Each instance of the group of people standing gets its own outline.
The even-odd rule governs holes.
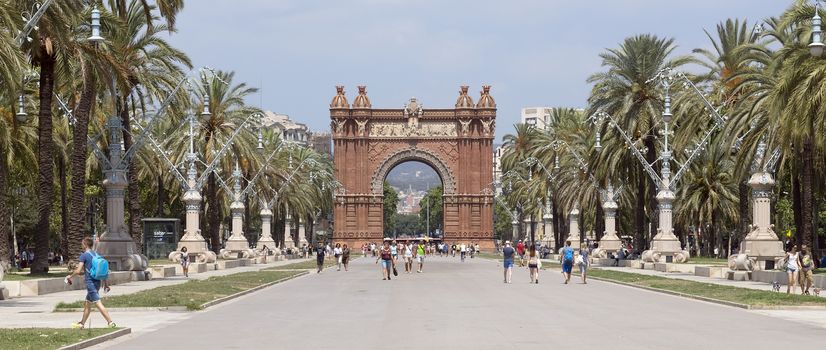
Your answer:
[[[795,245],[789,250],[781,261],[781,268],[784,268],[788,275],[788,279],[787,294],[792,293],[796,293],[796,286],[799,285],[801,290],[801,294],[806,295],[810,295],[810,289],[814,282],[813,271],[815,267],[814,261],[809,248],[807,245],[802,245],[799,252]]]
[[[391,242],[385,241],[383,245],[378,251],[376,265],[381,261],[382,280],[391,280],[391,275],[397,276],[398,272],[396,268],[396,263],[400,258],[404,261],[405,273],[412,273],[414,266],[414,259],[418,264],[417,273],[422,273],[424,261],[427,254],[427,246],[423,240],[416,244],[391,241]]]
[[[512,283],[512,272],[515,258],[519,257],[520,267],[527,265],[529,272],[530,283],[535,284],[539,284],[539,272],[542,268],[542,263],[535,244],[527,247],[520,241],[515,248],[512,246],[510,241],[506,241],[503,250],[502,248],[504,273],[504,283],[508,284]],[[579,250],[575,251],[571,246],[571,241],[566,241],[566,246],[560,251],[559,260],[562,266],[562,273],[565,285],[569,283],[574,265],[578,265],[583,284],[587,284],[587,271],[591,264],[589,257],[590,253],[588,246],[583,244]]]
[[[321,273],[324,268],[325,255],[330,255],[335,259],[337,267],[337,271],[341,271],[342,266],[345,271],[349,271],[349,266],[351,250],[347,244],[342,244],[338,243],[331,249],[325,247],[322,243],[319,243],[315,249],[317,268],[317,273]]]

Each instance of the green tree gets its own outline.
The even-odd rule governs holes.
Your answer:
[[[663,92],[654,77],[666,67],[677,68],[694,61],[691,57],[679,57],[673,58],[676,47],[674,39],[662,38],[649,34],[643,34],[626,38],[617,49],[609,49],[600,55],[605,71],[591,75],[587,81],[594,84],[589,100],[590,112],[604,111],[614,116],[617,120],[619,127],[632,137],[635,144],[631,147],[644,148],[645,157],[648,163],[654,163],[659,149],[656,132],[663,106]],[[626,171],[628,182],[635,181],[636,198],[635,211],[636,230],[635,237],[638,247],[645,247],[646,207],[652,212],[657,207],[655,185],[643,171],[642,167],[627,150],[624,140],[614,132],[609,132],[610,125],[604,124],[602,129],[604,144],[600,166],[605,166],[604,173],[610,172],[611,165],[620,164],[630,168]],[[656,229],[656,220],[652,214],[652,232]]]
[[[443,232],[443,186],[439,185],[428,190],[424,197],[420,200],[419,205],[420,209],[418,223],[421,232],[431,235],[438,229]],[[428,232],[428,207],[429,209],[429,228],[430,232]]]
[[[392,237],[394,230],[396,227],[397,213],[397,209],[399,198],[397,191],[385,181],[383,185],[383,204],[384,226],[384,233],[385,237]]]

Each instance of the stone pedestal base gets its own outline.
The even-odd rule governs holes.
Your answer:
[[[0,286],[0,300],[5,300],[9,299],[9,293],[7,289],[1,285]]]
[[[675,239],[658,239],[652,240],[651,249],[647,250],[642,253],[642,260],[645,262],[673,263],[683,263],[687,262],[690,256],[689,252],[685,250],[682,250],[679,240]]]
[[[592,256],[595,258],[599,258],[603,259],[608,258],[611,253],[615,253],[622,246],[622,242],[618,237],[614,236],[613,237],[605,236],[599,242],[599,247],[592,252]]]
[[[264,248],[265,245],[270,251],[277,249],[276,246],[276,242],[271,238],[273,237],[261,237],[256,244],[256,250],[260,250]]]
[[[254,258],[255,252],[251,249],[250,249],[248,241],[241,234],[236,236],[231,236],[226,243],[226,248],[221,250],[220,256],[223,259]]]
[[[183,247],[187,247],[187,252],[190,258],[190,263],[214,263],[217,259],[217,255],[213,252],[209,250],[206,241],[200,236],[193,238],[185,235],[178,243],[177,250],[170,253],[169,255],[169,259],[174,262],[179,262],[182,255],[181,250]]]
[[[739,271],[770,270],[776,267],[776,261],[783,257],[785,253],[783,249],[783,243],[778,240],[773,239],[769,240],[753,240],[747,239],[741,243],[740,254],[733,255],[728,258],[728,264],[730,269]]]
[[[138,251],[131,237],[121,234],[114,234],[104,233],[96,246],[96,252],[105,258],[109,262],[111,271],[143,271],[147,269],[148,265],[148,259]]]
[[[291,236],[287,236],[286,238],[285,236],[285,241],[283,249],[291,249],[296,247],[294,242]]]

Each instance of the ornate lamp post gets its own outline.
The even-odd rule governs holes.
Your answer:
[[[604,112],[600,112],[591,117],[597,125],[606,120],[622,137],[649,176],[658,188],[657,196],[659,216],[659,225],[657,233],[651,243],[651,249],[643,252],[642,259],[648,262],[686,262],[689,257],[689,252],[681,248],[679,240],[673,233],[672,218],[672,210],[675,199],[674,189],[676,185],[688,169],[688,165],[704,150],[704,146],[709,140],[713,133],[725,124],[726,118],[720,115],[717,109],[713,107],[695,84],[682,73],[666,67],[651,80],[658,79],[664,88],[665,96],[664,110],[662,116],[664,124],[663,130],[664,146],[659,157],[662,161],[661,174],[657,173],[637,148],[634,143],[612,116]],[[669,142],[669,124],[672,120],[670,91],[675,79],[681,79],[685,87],[700,97],[706,108],[711,114],[715,121],[701,140],[691,152],[689,157],[683,164],[672,179],[670,164],[672,160],[672,154]],[[601,138],[598,132],[596,148],[601,149]]]

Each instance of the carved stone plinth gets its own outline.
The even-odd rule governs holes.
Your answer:
[[[581,238],[578,219],[579,220],[580,211],[578,210],[578,206],[574,206],[574,207],[569,214],[569,227],[570,231],[568,236],[563,243],[563,248],[558,249],[560,254],[568,240],[571,242],[571,247],[577,252],[580,248],[580,242]]]
[[[106,195],[106,215],[107,231],[99,238],[95,251],[108,260],[112,271],[145,271],[148,266],[148,260],[138,249],[132,238],[127,232],[124,223],[124,191],[127,186],[125,166],[113,159],[120,159],[120,146],[114,147],[110,146],[110,156],[112,163],[112,168],[105,170],[105,177],[103,184]],[[115,132],[111,133],[110,137],[119,144],[120,128]],[[120,124],[110,119],[109,124],[110,128]]]
[[[260,251],[264,249],[264,247],[272,251],[276,249],[276,244],[271,234],[271,226],[273,215],[272,210],[265,208],[260,211],[260,214],[262,222],[262,232],[260,237],[256,244],[256,250]]]
[[[243,214],[245,207],[243,203],[240,199],[239,191],[240,187],[236,180],[236,187],[233,201],[230,206],[232,217],[232,233],[231,235],[225,244],[225,249],[221,250],[220,255],[222,259],[251,258],[255,256],[255,252],[249,247],[249,243],[243,233]]]
[[[729,267],[734,270],[759,270],[766,269],[768,260],[773,265],[779,259],[784,256],[783,243],[779,240],[770,223],[771,190],[775,183],[771,174],[767,172],[760,171],[753,174],[748,182],[752,190],[753,215],[752,219],[753,223],[750,227],[750,231],[741,243],[739,254],[729,256]]]
[[[683,250],[679,239],[673,234],[672,213],[672,208],[675,197],[674,193],[670,190],[669,185],[668,176],[664,176],[664,181],[656,197],[659,204],[659,225],[658,232],[652,240],[651,245],[651,249],[643,252],[642,256],[642,260],[646,262],[665,262],[684,263],[688,261],[690,255],[687,250]]]
[[[190,258],[190,262],[207,263],[214,263],[217,259],[216,253],[210,251],[206,241],[202,235],[199,226],[199,215],[202,198],[199,192],[195,189],[195,171],[194,166],[190,166],[188,173],[188,185],[189,189],[184,193],[182,200],[185,204],[186,209],[185,226],[184,236],[179,240],[176,251],[171,252],[168,257],[172,262],[180,262],[182,255],[181,249],[187,247],[187,254]]]
[[[606,194],[606,199],[603,204],[605,231],[603,237],[600,239],[598,248],[591,254],[597,258],[608,258],[609,254],[615,252],[621,248],[622,244],[621,239],[616,234],[616,213],[618,209],[618,205],[613,198],[613,189],[610,185]]]
[[[298,247],[308,245],[308,240],[307,242],[306,235],[305,224],[303,219],[302,218],[299,222],[298,233],[298,237],[299,241],[297,245]]]

